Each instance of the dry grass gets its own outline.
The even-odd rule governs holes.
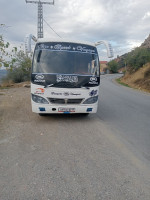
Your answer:
[[[24,87],[26,85],[30,85],[30,81],[23,82],[19,83],[14,83],[11,81],[5,81],[7,82],[3,82],[0,86],[0,89],[11,88],[15,88]]]
[[[121,79],[121,83],[122,82],[134,88],[142,90],[148,92],[150,92],[150,63],[148,63],[141,68],[135,72],[133,73],[128,73],[130,72],[126,73],[126,75]]]

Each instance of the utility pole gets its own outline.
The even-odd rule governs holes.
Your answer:
[[[51,1],[53,2],[42,2],[41,0],[37,1],[31,1],[25,0],[27,4],[28,3],[33,3],[38,4],[38,15],[37,30],[37,38],[43,38],[43,4],[55,5],[54,4],[54,0]]]

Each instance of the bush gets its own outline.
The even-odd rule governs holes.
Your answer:
[[[108,64],[109,68],[112,73],[117,73],[118,71],[119,66],[118,63],[114,60],[110,61]]]
[[[8,71],[7,76],[4,78],[3,78],[2,82],[8,82],[8,83],[13,81],[13,82],[17,83],[30,80],[31,64],[31,57],[30,57],[21,50],[19,50],[18,52],[17,47],[14,47],[8,51],[7,50],[9,46],[9,43],[4,42],[3,37],[4,36],[0,35],[0,62],[1,64],[2,62],[4,66],[7,67]],[[1,27],[3,24],[0,25]],[[2,64],[0,66],[1,68]]]
[[[31,66],[31,58],[26,55],[23,51],[19,51],[12,60],[11,62],[11,66],[6,77],[2,80],[6,82],[7,81],[13,81],[14,83],[18,83],[26,81],[29,81],[30,80]]]
[[[130,67],[132,69],[136,70],[143,66],[145,64],[149,62],[150,62],[150,49],[142,48],[136,48],[136,49],[129,53],[126,59],[126,60],[128,67]]]
[[[23,68],[18,67],[20,68],[16,68],[12,70],[9,70],[7,76],[3,79],[4,81],[9,80],[10,80],[15,83],[18,83],[23,82],[29,80],[29,77],[25,75],[22,69]]]

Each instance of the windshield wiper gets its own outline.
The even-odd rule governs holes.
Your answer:
[[[58,86],[62,88],[66,86],[67,87],[71,86],[71,88],[77,87],[73,84],[75,83],[65,82],[56,82],[56,83],[48,85],[45,85],[44,88],[51,87],[53,87]]]
[[[85,86],[86,84],[79,86],[80,88],[89,89],[91,89],[89,87]]]
[[[45,85],[44,88],[51,87],[55,85],[53,84],[49,84],[51,85]]]
[[[80,88],[89,89],[91,88],[84,86],[80,86]]]

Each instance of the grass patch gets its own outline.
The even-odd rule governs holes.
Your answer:
[[[0,86],[0,90],[7,89],[11,88],[10,87],[6,86]]]
[[[118,83],[126,87],[130,87],[128,84],[121,82],[121,78],[117,78],[119,79],[116,79],[117,83]]]

